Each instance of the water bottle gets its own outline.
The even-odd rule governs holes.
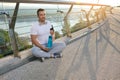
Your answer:
[[[52,36],[50,35],[48,39],[48,45],[47,46],[48,48],[52,48]]]

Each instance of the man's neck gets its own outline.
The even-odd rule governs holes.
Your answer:
[[[40,25],[45,24],[46,24],[46,21],[39,21]]]

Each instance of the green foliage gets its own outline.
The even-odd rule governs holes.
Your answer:
[[[13,52],[11,48],[9,34],[7,33],[9,32],[2,29],[0,29],[0,46],[2,45],[4,47],[0,47],[1,53],[0,51],[0,57],[7,56],[8,55],[13,54]],[[19,51],[30,48],[33,46],[31,45],[27,45],[29,44],[26,37],[18,37],[18,35],[15,31],[15,35],[17,39],[17,43]]]
[[[72,27],[71,28],[71,32],[74,32],[82,29],[86,27],[87,25],[87,23],[85,21],[83,22],[84,21],[77,23]]]
[[[31,46],[33,45],[29,45],[28,38],[29,37],[18,37],[17,35],[17,40],[19,52],[20,51],[33,47]]]
[[[2,54],[0,54],[0,58],[1,58],[5,55]]]
[[[9,45],[10,43],[9,34],[8,36],[8,31],[6,31],[2,29],[0,29],[0,57],[2,57],[8,55],[8,54],[11,50],[11,46]]]
[[[5,43],[4,38],[0,36],[0,46],[3,46]]]
[[[6,31],[2,29],[0,29],[0,38],[5,42],[10,42],[9,36],[8,35],[8,31]]]
[[[59,33],[60,32],[55,31],[55,39],[62,37],[61,36]]]
[[[70,21],[66,19],[65,18],[64,25],[62,31],[63,32],[63,36],[65,36],[69,30],[67,29],[70,29]]]

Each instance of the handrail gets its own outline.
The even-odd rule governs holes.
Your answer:
[[[24,3],[35,3],[44,4],[42,3],[47,4],[69,4],[72,5],[70,4],[79,5],[87,5],[100,6],[109,6],[111,5],[100,4],[90,3],[86,3],[80,2],[72,1],[58,0],[4,0],[4,2],[13,2],[17,3],[15,2]]]

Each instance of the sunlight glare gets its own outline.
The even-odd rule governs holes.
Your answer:
[[[120,1],[118,0],[69,0],[72,1],[80,2],[89,3],[93,3],[98,4],[96,3],[100,4],[104,4],[113,6],[117,6],[120,5]],[[98,1],[99,1],[99,2],[98,3]]]

